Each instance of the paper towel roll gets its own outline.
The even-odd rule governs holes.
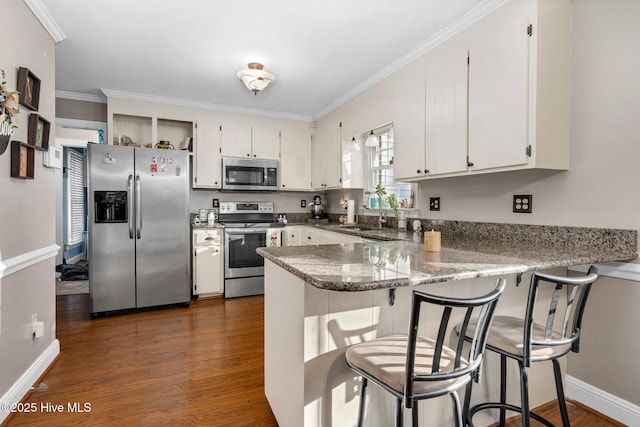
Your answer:
[[[347,203],[347,222],[352,223],[356,222],[355,221],[355,201],[353,200],[348,200]]]

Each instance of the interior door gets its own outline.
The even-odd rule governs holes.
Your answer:
[[[189,201],[188,197],[189,173],[188,153],[184,151],[153,149],[135,149],[136,172],[135,177],[136,199],[136,250],[137,284],[136,290],[137,308],[188,302],[190,298],[190,289],[188,269],[189,259]]]

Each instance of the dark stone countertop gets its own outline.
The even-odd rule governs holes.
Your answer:
[[[614,261],[629,261],[638,257],[635,244],[620,243],[618,238],[611,241],[580,239],[576,241],[564,239],[561,232],[557,240],[528,242],[517,238],[503,238],[492,240],[462,237],[443,234],[441,252],[425,252],[422,242],[414,242],[414,232],[400,233],[392,229],[351,231],[343,227],[341,232],[374,238],[366,233],[376,233],[387,238],[404,239],[399,240],[330,245],[259,248],[257,253],[318,288],[337,291],[359,291],[406,286],[500,275],[521,273],[533,270]],[[339,232],[341,227],[328,225],[320,227]],[[598,229],[585,229],[585,233],[593,235]],[[612,234],[604,229],[603,234]]]

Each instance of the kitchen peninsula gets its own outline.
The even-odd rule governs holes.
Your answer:
[[[421,242],[405,241],[372,242],[257,249],[265,259],[265,393],[280,426],[322,426],[355,425],[358,411],[360,380],[346,365],[343,352],[349,345],[379,336],[407,332],[411,290],[416,289],[432,293],[467,297],[482,294],[494,287],[498,276],[507,278],[507,288],[498,306],[498,313],[514,315],[521,313],[526,301],[529,273],[533,270],[559,268],[575,265],[636,259],[636,231],[565,228],[576,238],[566,239],[555,229],[556,240],[530,238],[528,244],[515,236],[492,240],[443,234],[442,252],[425,252]],[[366,425],[392,425],[394,401],[372,386],[367,404]],[[495,399],[498,389],[497,360],[488,357],[481,385],[474,388],[473,401]],[[449,399],[443,398],[420,403],[421,417],[428,416],[431,425],[449,425],[451,412]],[[530,374],[531,403],[535,406],[555,398],[553,385],[537,378],[548,378],[546,374],[537,375],[549,366],[535,367]],[[421,323],[421,330],[433,336],[433,319],[427,312]],[[493,423],[490,414],[480,414],[473,420],[478,426]],[[518,385],[510,382],[508,390]]]

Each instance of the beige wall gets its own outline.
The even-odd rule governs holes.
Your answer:
[[[75,100],[60,98],[56,98],[56,116],[59,118],[82,120],[96,122],[107,122],[107,107],[106,103],[101,103]]]
[[[6,393],[55,339],[55,293],[54,260],[50,258],[2,278],[0,293],[0,397]],[[0,198],[2,205],[0,209],[0,247],[3,263],[8,260],[55,244],[54,219],[54,171],[42,166],[42,152],[35,151],[35,180],[25,180],[10,178],[10,147],[0,158]],[[2,3],[2,15],[12,18],[3,20],[3,31],[11,36],[5,39],[0,58],[0,67],[5,70],[9,87],[15,88],[18,66],[28,67],[41,81],[39,114],[51,122],[51,129],[55,129],[55,46],[53,40],[36,19],[22,0],[7,0]],[[31,313],[38,313],[38,319],[45,322],[45,335],[42,339],[31,340]],[[26,142],[29,111],[21,107],[19,128],[12,139]],[[55,137],[52,133],[50,143]]]

